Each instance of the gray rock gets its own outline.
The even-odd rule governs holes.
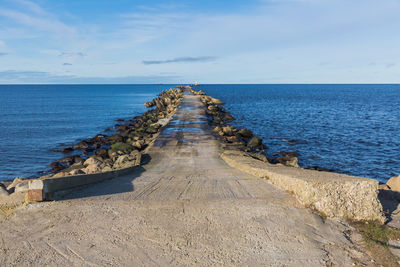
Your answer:
[[[22,182],[26,179],[22,177],[16,177],[13,181],[7,188],[8,192],[9,191],[16,187],[17,184]]]
[[[224,135],[231,136],[233,135],[233,127],[229,126],[224,126],[226,127],[222,127],[222,132],[223,130]]]
[[[247,145],[249,148],[254,149],[255,149],[261,146],[262,145],[262,141],[261,138],[255,136],[251,138]]]
[[[29,189],[28,181],[26,181],[18,183],[15,187],[15,191],[14,191],[15,193],[22,192],[27,192]]]
[[[0,199],[7,197],[8,197],[9,193],[8,192],[3,184],[0,184]]]

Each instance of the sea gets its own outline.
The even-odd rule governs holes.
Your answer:
[[[293,152],[297,154],[301,168],[314,167],[327,168],[336,172],[352,175],[373,178],[385,183],[391,176],[400,175],[400,86],[393,84],[306,84],[278,84],[209,84],[196,87],[225,102],[225,108],[237,119],[230,124],[240,128],[248,128],[261,138],[268,147],[266,153],[272,158],[283,152]],[[153,99],[159,93],[177,85],[142,85],[0,85],[0,181],[11,180],[16,177],[34,178],[44,174],[50,163],[59,158],[64,157],[62,153],[51,151],[71,145],[100,133],[111,133],[119,121],[129,119],[146,111],[143,103]]]

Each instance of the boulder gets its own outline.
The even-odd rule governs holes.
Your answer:
[[[114,143],[123,142],[124,140],[124,139],[121,135],[115,134],[109,137],[109,138],[113,144]]]
[[[210,101],[215,105],[224,105],[224,101],[223,103],[221,100],[211,97],[209,97]]]
[[[229,126],[224,126],[226,127],[222,127],[222,132],[223,130],[224,135],[231,136],[234,134],[233,131],[233,127]]]
[[[83,164],[85,166],[96,164],[100,165],[103,162],[101,161],[97,158],[93,157],[91,157],[87,159]]]
[[[123,152],[127,153],[133,150],[134,148],[133,146],[127,143],[119,142],[114,144],[110,147],[114,150]]]
[[[65,172],[60,172],[55,174],[51,177],[53,178],[57,178],[62,177],[69,176],[69,173]]]
[[[0,199],[7,197],[8,197],[9,193],[4,185],[0,183]]]
[[[72,176],[81,175],[86,173],[80,169],[75,169],[71,171],[68,173]]]
[[[16,177],[11,184],[7,186],[7,190],[9,191],[16,187],[18,184],[23,182],[27,179],[26,178],[20,177]]]
[[[394,191],[399,191],[400,193],[400,174],[399,176],[390,178],[387,183],[387,184],[390,188],[390,189]]]
[[[27,192],[29,189],[28,181],[24,181],[19,183],[15,186],[14,192],[16,193],[21,192]]]
[[[298,158],[296,157],[286,156],[282,156],[284,157],[280,157],[276,159],[282,164],[289,167],[293,167],[300,168],[300,166],[298,164]]]
[[[249,130],[244,128],[238,131],[240,132],[238,132],[242,137],[247,138],[251,138],[253,137],[253,133]]]
[[[118,157],[116,161],[114,162],[113,169],[121,169],[136,166],[136,160],[138,156],[138,152],[137,151],[133,151],[131,154],[127,155],[123,155]]]
[[[100,164],[94,163],[92,164],[90,164],[86,166],[87,167],[81,170],[86,174],[100,173],[102,169]]]
[[[138,150],[142,150],[144,148],[145,144],[143,140],[139,140],[132,143],[133,148],[134,147]]]
[[[234,135],[230,136],[229,136],[225,138],[227,142],[234,143],[234,142],[238,142],[240,141],[239,138]]]
[[[213,130],[213,132],[219,133],[218,132],[222,131],[222,128],[220,126],[216,126]]]
[[[57,162],[61,162],[60,163],[65,165],[68,166],[72,165],[76,163],[79,163],[85,161],[78,155],[74,155],[72,156],[64,157],[64,158],[57,160]]]
[[[74,149],[78,149],[83,150],[81,149],[86,149],[91,145],[86,141],[82,141],[78,143],[73,146]]]
[[[386,184],[379,184],[378,186],[378,190],[390,190],[390,187]]]
[[[106,149],[102,148],[100,149],[98,149],[95,154],[103,158],[104,158],[108,157],[108,153]]]
[[[255,149],[261,146],[262,145],[262,141],[261,138],[255,136],[251,138],[247,145],[249,148],[254,149]]]
[[[52,162],[49,166],[51,167],[51,172],[57,172],[62,170],[66,168],[65,167],[62,163],[55,161],[56,162]]]
[[[224,115],[224,118],[227,120],[235,120],[235,118],[231,115],[227,113],[227,114]]]
[[[60,149],[56,149],[50,150],[53,152],[69,153],[73,151],[74,149],[71,147],[67,147],[65,148]]]
[[[106,166],[100,171],[103,172],[108,172],[113,170],[110,166]]]
[[[154,134],[158,132],[158,131],[157,127],[153,126],[151,126],[147,128],[146,131],[147,133]]]

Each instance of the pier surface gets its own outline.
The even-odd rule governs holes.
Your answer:
[[[9,216],[0,215],[0,266],[18,265],[51,266],[101,266],[108,265],[131,266],[317,266],[349,266],[367,256],[343,234],[348,228],[340,223],[329,220],[325,221],[319,216],[299,205],[293,197],[270,184],[264,179],[257,178],[230,167],[220,158],[221,148],[208,125],[204,107],[199,98],[186,90],[183,101],[173,118],[162,132],[148,153],[148,163],[135,173],[78,190],[60,201],[39,203],[22,207]]]

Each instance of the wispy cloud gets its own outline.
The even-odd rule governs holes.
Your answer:
[[[163,60],[143,60],[142,63],[146,65],[157,64],[179,63],[185,63],[204,62],[214,61],[218,58],[217,57],[209,56],[203,56],[201,57],[179,57],[171,59]]]
[[[385,67],[387,68],[391,68],[396,66],[396,63],[392,62],[393,63],[387,63]]]
[[[72,66],[74,64],[68,63],[63,63],[63,66]]]
[[[61,52],[59,56],[62,57],[70,58],[71,57],[85,57],[86,55],[85,53],[81,52],[75,52],[77,53],[71,52]]]
[[[28,70],[24,71],[10,70],[0,71],[0,83],[46,83],[50,84],[59,83],[68,83],[73,84],[77,83],[90,84],[105,84],[118,83],[122,84],[133,83],[176,83],[182,77],[175,75],[149,75],[127,76],[105,77],[84,77],[73,75],[63,75],[53,74],[49,72],[41,71],[32,71]]]

